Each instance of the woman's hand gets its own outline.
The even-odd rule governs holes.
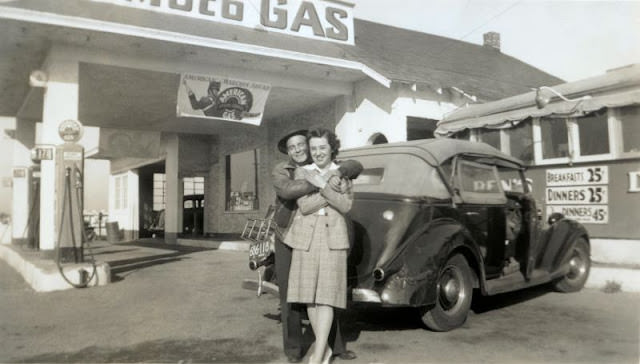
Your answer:
[[[322,189],[326,186],[327,182],[325,178],[321,176],[317,173],[313,171],[309,171],[305,170],[304,176],[307,181],[320,189]]]

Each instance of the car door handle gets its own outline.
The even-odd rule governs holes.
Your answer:
[[[478,212],[465,212],[465,215],[470,216],[476,216],[481,214]]]

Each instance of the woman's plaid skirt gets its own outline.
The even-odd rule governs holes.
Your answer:
[[[289,277],[287,301],[292,302],[310,304],[322,304],[344,309],[346,305],[347,287],[347,249],[335,250],[329,249],[327,242],[329,235],[328,228],[323,220],[325,216],[321,216],[316,223],[309,250],[293,249],[291,265]]]

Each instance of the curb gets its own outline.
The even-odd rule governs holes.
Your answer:
[[[620,291],[629,292],[640,292],[640,269],[607,266],[607,265],[597,263],[593,263],[591,269],[588,279],[585,285],[586,288],[603,289],[615,283],[620,284]]]
[[[220,250],[243,251],[247,251],[248,253],[250,243],[246,241],[241,240],[233,241],[218,241],[206,240],[188,239],[184,239],[178,238],[176,242],[180,245],[207,248],[211,248]]]
[[[20,253],[19,249],[9,245],[0,245],[0,258],[6,262],[21,275],[28,284],[37,292],[48,292],[75,288],[61,275],[57,265],[53,260],[43,259],[39,257],[26,258]],[[93,264],[84,262],[86,263],[66,264],[63,268],[63,272],[66,278],[74,284],[80,284],[81,279],[88,271],[90,275],[93,270]],[[101,262],[96,262],[96,273],[86,287],[98,286],[102,286],[110,283],[111,277],[110,267],[107,263]]]

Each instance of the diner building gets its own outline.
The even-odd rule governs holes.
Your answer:
[[[435,137],[436,124],[448,113],[466,104],[485,103],[524,93],[535,87],[558,84],[563,81],[501,52],[499,33],[486,33],[483,46],[353,18],[355,2],[340,0],[311,1],[187,0],[79,0],[49,1],[23,0],[0,3],[0,91],[0,115],[15,116],[13,167],[13,242],[37,238],[40,249],[53,249],[58,228],[56,217],[61,208],[59,168],[55,153],[66,153],[58,131],[76,133],[85,158],[110,160],[108,221],[116,223],[127,240],[162,233],[167,243],[185,237],[240,233],[247,218],[263,217],[275,198],[270,179],[271,169],[286,157],[275,148],[278,140],[288,129],[321,126],[335,130],[346,148],[369,144]],[[614,177],[633,169],[629,160],[608,163],[609,195],[613,199]],[[608,224],[613,235],[617,217],[610,202]],[[68,119],[81,122],[84,132],[76,131]]]
[[[545,220],[553,213],[559,213],[584,224],[592,238],[609,241],[609,247],[616,242],[626,242],[637,258],[640,241],[640,226],[637,218],[640,214],[640,64],[635,64],[610,70],[601,75],[573,82],[546,85],[535,90],[483,104],[459,108],[445,116],[436,129],[438,135],[485,142],[526,162],[534,194]]]

